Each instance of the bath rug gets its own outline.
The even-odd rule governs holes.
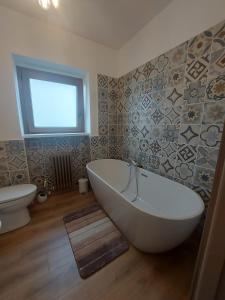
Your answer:
[[[97,203],[94,203],[82,209],[76,211],[64,217],[64,222],[78,268],[81,277],[86,278],[102,268],[106,265],[129,249],[129,245],[127,241],[124,237]]]

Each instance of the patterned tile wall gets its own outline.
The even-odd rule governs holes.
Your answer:
[[[85,166],[90,160],[90,145],[88,136],[84,136],[78,137],[69,136],[67,137],[58,137],[56,138],[52,137],[48,138],[28,139],[25,141],[27,156],[28,165],[30,176],[30,180],[40,188],[43,184],[43,180],[47,178],[50,188],[54,185],[54,174],[52,166],[52,162],[51,157],[56,154],[63,153],[70,153],[72,161],[72,174],[73,186],[75,187],[77,183],[78,179],[86,175],[86,170]]]
[[[121,158],[126,160],[129,156],[134,157],[145,168],[189,186],[198,192],[206,202],[209,200],[211,192],[225,116],[225,21],[197,36],[139,67],[131,72],[117,79],[102,75],[98,75],[99,117],[99,136],[91,138],[91,159],[110,158]]]
[[[71,153],[72,161],[73,184],[76,185],[79,178],[86,175],[86,165],[90,160],[90,144],[88,136],[76,137],[68,136],[70,137],[58,137],[27,139],[25,141],[14,141],[0,142],[0,187],[13,184],[26,183],[30,182],[36,184],[40,189],[43,185],[44,178],[48,180],[49,186],[52,189],[54,185],[54,173],[52,168],[51,157],[56,154],[61,153]]]
[[[120,157],[119,152],[118,154],[119,148],[117,145],[117,130],[118,132],[117,123],[117,111],[118,89],[118,80],[114,78],[99,74],[97,80],[98,78],[98,122],[99,136],[91,137],[91,156],[92,160],[96,159],[109,158],[115,158]]]
[[[25,146],[23,140],[11,140],[13,141],[0,142],[0,187],[7,186],[12,184],[16,184],[25,183],[29,182],[29,176],[27,160]]]
[[[225,116],[225,21],[188,41],[150,61],[118,79],[117,116],[117,137],[116,142],[120,149],[121,158],[126,159],[130,156],[136,158],[143,167],[159,174],[173,179],[191,187],[199,193],[206,201],[209,199],[212,187]]]

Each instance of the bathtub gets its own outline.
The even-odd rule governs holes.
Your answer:
[[[120,160],[107,159],[93,161],[87,164],[87,168],[89,179],[95,195],[98,201],[109,216],[132,244],[138,249],[144,252],[156,253],[169,250],[177,246],[190,236],[198,223],[204,208],[203,200],[193,191],[187,187],[161,176],[138,167],[139,198],[136,201],[132,202],[136,195],[135,172],[134,167],[131,174],[131,181],[130,186],[127,191],[122,192],[127,184],[129,176],[129,170],[128,163]]]

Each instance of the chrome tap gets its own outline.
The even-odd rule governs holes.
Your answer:
[[[134,199],[130,201],[132,202],[136,202],[134,201],[138,200],[139,195],[139,191],[138,176],[138,167],[139,167],[138,163],[131,158],[128,158],[128,166],[130,170],[129,173],[129,177],[128,182],[126,186],[121,192],[122,193],[123,193],[129,188],[131,181],[131,176],[132,166],[134,167],[135,173],[136,190],[136,195]]]
[[[135,162],[132,158],[128,158],[129,164],[130,165],[134,165],[132,166],[137,167],[138,166],[137,162]]]

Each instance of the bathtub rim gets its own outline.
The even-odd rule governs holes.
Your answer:
[[[118,159],[97,159],[90,162],[86,165],[87,170],[97,177],[100,180],[110,188],[117,194],[123,198],[124,200],[128,202],[128,205],[130,205],[137,209],[142,213],[144,213],[152,216],[165,221],[165,220],[170,221],[182,221],[194,219],[198,217],[200,218],[203,213],[205,209],[205,206],[203,201],[201,197],[194,191],[188,187],[178,182],[176,182],[168,178],[152,172],[148,170],[141,168],[138,169],[149,172],[164,178],[165,179],[181,186],[185,189],[192,192],[196,195],[199,200],[201,204],[201,208],[202,210],[197,213],[183,217],[170,218],[159,214],[144,210],[144,208],[137,206],[135,202],[131,202],[124,194],[120,192],[112,186],[106,181],[92,170],[90,169],[90,165],[98,161],[110,160],[113,161],[120,161],[126,163],[128,162]]]

